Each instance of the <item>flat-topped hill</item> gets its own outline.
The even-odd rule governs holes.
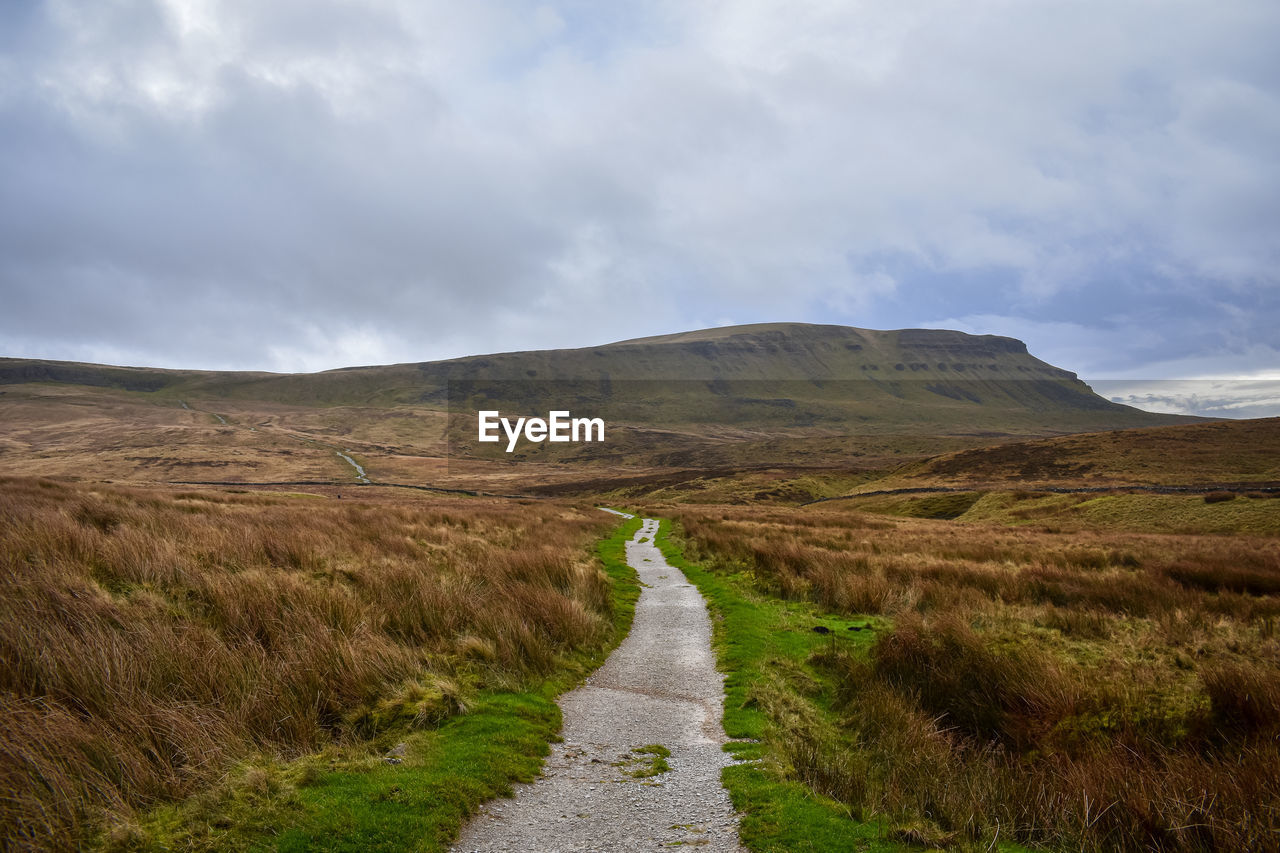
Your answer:
[[[351,466],[335,453],[351,455],[378,480],[437,481],[460,458],[634,467],[738,469],[771,465],[880,467],[929,454],[1021,438],[1191,422],[1197,419],[1149,413],[1104,400],[1072,373],[1031,356],[1023,343],[1012,338],[923,329],[880,331],[830,325],[779,323],[715,328],[583,348],[498,353],[431,362],[347,368],[307,374],[154,369],[26,359],[0,359],[0,469],[16,473],[66,474],[84,469],[123,478],[252,480],[351,474]],[[484,408],[527,417],[560,408],[608,422],[608,441],[597,445],[527,445],[508,455],[496,445],[475,445],[476,412]]]
[[[1061,432],[1179,422],[1187,419],[1153,414],[1108,402],[1069,372],[1032,357],[1023,343],[1011,338],[938,330],[875,331],[842,326],[781,323],[716,328],[584,348],[501,353],[422,363],[348,368],[309,374],[172,370],[0,358],[0,384],[51,383],[115,389],[203,400],[252,400],[291,405],[423,406],[440,409],[448,405],[451,382],[457,403],[485,389],[483,383],[504,383],[496,401],[536,408],[565,390],[584,403],[622,406],[623,419],[647,424],[715,422],[738,424],[846,427],[850,422],[872,429],[954,432],[972,428],[1017,432]]]

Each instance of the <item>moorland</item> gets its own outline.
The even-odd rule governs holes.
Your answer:
[[[606,504],[664,518],[662,545],[710,600],[727,685],[726,728],[744,762],[725,772],[751,849],[1275,850],[1280,829],[1280,639],[1280,419],[1210,422],[1119,407],[1008,338],[777,324],[712,330],[596,347],[285,377],[0,359],[0,641],[4,646],[0,828],[7,849],[359,849],[404,843],[439,851],[479,802],[532,775],[559,718],[550,698],[584,674],[624,633],[636,590],[618,553],[625,528],[593,507]],[[506,456],[465,445],[466,413],[475,403],[545,412],[563,394],[609,419],[611,442]]]

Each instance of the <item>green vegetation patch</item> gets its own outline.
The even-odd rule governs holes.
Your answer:
[[[624,768],[624,772],[628,775],[638,779],[650,778],[669,771],[671,765],[665,760],[671,756],[670,750],[661,744],[650,744],[633,748],[616,762],[612,766]]]
[[[735,808],[742,813],[740,832],[749,849],[756,851],[813,851],[817,853],[843,853],[850,850],[870,851],[903,849],[900,845],[887,841],[880,826],[871,822],[859,822],[853,819],[847,807],[815,793],[803,783],[783,780],[753,764],[741,764],[725,768],[722,777]]]
[[[1046,525],[1069,530],[1106,530],[1163,533],[1280,535],[1280,500],[1263,493],[1241,494],[1222,492],[1199,494],[1162,494],[1145,492],[1100,494],[1086,492],[1064,493],[1025,491],[995,491],[883,496],[850,500],[846,505],[866,512],[903,517],[959,520],[966,522],[992,522],[1015,526]]]
[[[1104,496],[1081,502],[1074,510],[1091,525],[1101,528],[1143,530],[1180,533],[1257,534],[1280,534],[1280,500],[1266,497],[1239,496],[1227,501],[1206,502],[1204,495],[1117,494]]]
[[[532,781],[561,722],[558,708],[548,695],[489,692],[480,696],[466,714],[451,718],[436,730],[407,733],[393,747],[382,749],[385,738],[355,748],[337,749],[284,764],[263,760],[243,766],[223,785],[152,813],[142,825],[116,827],[106,840],[106,849],[150,851],[170,850],[393,851],[443,851],[481,801],[510,793],[512,781]]]
[[[983,498],[984,493],[976,491],[919,495],[899,495],[871,498],[860,500],[856,503],[857,508],[867,512],[904,517],[949,520],[963,516]]]
[[[283,831],[270,847],[284,851],[444,850],[479,803],[495,796],[511,794],[511,781],[529,782],[536,776],[549,743],[560,727],[560,713],[552,698],[543,694],[487,694],[470,713],[451,719],[435,733],[408,741],[421,754],[408,754],[402,764],[381,763],[374,771],[325,773],[315,784],[298,791],[303,819]]]

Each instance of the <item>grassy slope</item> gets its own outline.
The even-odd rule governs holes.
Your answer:
[[[891,475],[858,484],[839,505],[852,509],[897,516],[1022,525],[1049,525],[1066,530],[1127,530],[1171,533],[1280,534],[1280,500],[1275,499],[1280,481],[1280,419],[1274,418],[1079,435],[949,453],[906,466]],[[1129,489],[1187,488],[1190,493],[1096,493],[1097,489]],[[897,489],[926,490],[918,494],[874,494]]]
[[[1172,426],[1066,436],[948,453],[907,466],[890,476],[863,487],[862,491],[897,488],[934,487],[970,488],[1001,487],[1147,485],[1211,485],[1221,483],[1274,483],[1280,480],[1280,418]]]
[[[1050,528],[1060,531],[1106,530],[1163,533],[1242,535],[1280,535],[1280,499],[1263,495],[1224,495],[1225,500],[1207,500],[1201,495],[1054,493],[998,490],[949,492],[918,495],[885,495],[839,501],[842,507],[878,514],[902,517],[951,520],[961,523],[994,523],[1016,527]]]
[[[319,480],[354,484],[353,470],[334,453],[340,449],[370,464],[373,476],[388,482],[435,482],[445,468],[443,436],[444,414],[414,407],[314,407],[163,396],[117,389],[67,385],[32,384],[0,388],[0,471],[12,475],[107,479],[138,482]]]
[[[450,717],[435,730],[411,731],[401,728],[380,732],[372,742],[349,749],[333,749],[284,764],[263,758],[245,764],[223,785],[177,805],[159,808],[139,825],[118,827],[102,840],[109,850],[221,849],[304,851],[443,851],[482,801],[509,794],[511,782],[533,780],[561,723],[554,698],[597,667],[628,631],[640,590],[633,571],[625,563],[625,544],[641,524],[632,518],[598,546],[598,556],[609,577],[613,600],[613,638],[607,646],[566,659],[556,675],[522,692],[490,690],[480,693],[466,713]],[[379,755],[394,748],[403,761],[391,765]]]

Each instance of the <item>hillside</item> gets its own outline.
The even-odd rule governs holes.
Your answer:
[[[574,478],[581,464],[648,475],[655,469],[737,468],[782,465],[883,468],[913,457],[1018,438],[1188,422],[1193,419],[1147,413],[1101,399],[1073,374],[1032,357],[1020,340],[942,330],[879,331],[809,324],[764,324],[711,329],[576,349],[502,353],[434,362],[350,368],[307,374],[170,370],[0,358],[0,471],[163,480],[216,479],[229,481],[352,478],[355,469],[337,454],[345,453],[382,481],[445,483],[484,475],[512,483]],[[607,420],[610,438],[602,445],[527,446],[513,454],[474,442],[476,410],[483,408],[524,416],[559,408]],[[523,470],[522,463],[570,463]]]
[[[982,489],[1001,488],[1077,488],[1140,486],[1147,487],[1280,485],[1280,417],[1162,427],[1065,436],[946,453],[908,465],[866,487],[862,491],[914,488]]]
[[[144,392],[161,399],[246,400],[305,406],[416,406],[444,410],[450,399],[510,396],[512,404],[545,407],[547,397],[562,396],[616,409],[622,421],[655,425],[679,423],[727,423],[847,427],[852,420],[867,430],[953,432],[977,425],[1012,432],[1069,432],[1087,428],[1143,426],[1188,420],[1143,412],[1103,400],[1070,372],[1036,359],[1015,339],[939,330],[872,331],[847,327],[788,323],[727,327],[632,340],[590,348],[501,353],[417,364],[346,368],[311,374],[167,370],[0,358],[0,384],[51,383]]]

